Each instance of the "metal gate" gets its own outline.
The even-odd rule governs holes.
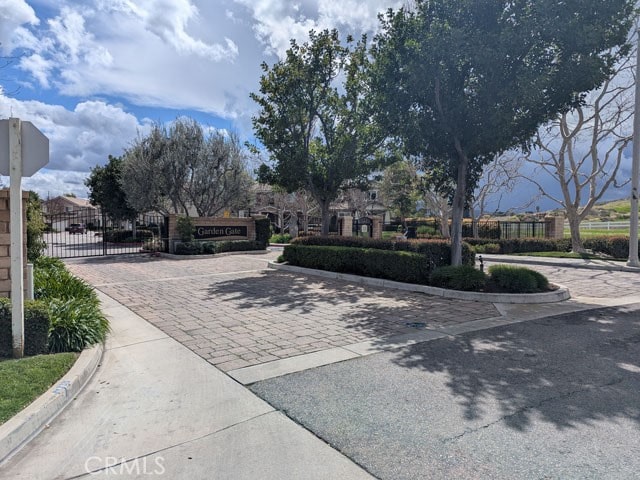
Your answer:
[[[167,238],[165,217],[159,215],[139,215],[134,224],[132,220],[113,221],[104,214],[87,209],[78,211],[66,212],[44,215],[47,227],[44,237],[47,247],[45,253],[49,257],[66,258],[141,253],[152,247],[157,249],[163,245],[163,239]]]
[[[355,236],[372,237],[373,231],[373,219],[366,217],[361,217],[353,220],[353,235]]]

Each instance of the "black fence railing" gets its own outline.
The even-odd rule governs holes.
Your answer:
[[[483,220],[476,222],[465,221],[463,224],[463,229],[462,233],[464,238],[473,238],[476,234],[476,229],[478,238],[491,239],[538,238],[544,238],[546,235],[546,222],[540,222],[528,221],[522,222],[488,221]],[[411,227],[418,237],[437,236],[441,235],[441,224],[439,220],[435,219],[428,219],[426,220],[410,220],[406,222],[407,227]],[[383,231],[404,233],[406,229],[401,222],[390,222],[384,224]]]

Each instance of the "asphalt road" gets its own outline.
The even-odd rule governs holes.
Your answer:
[[[640,304],[629,306],[576,313],[486,330],[352,360],[253,384],[250,389],[381,479],[640,479]]]

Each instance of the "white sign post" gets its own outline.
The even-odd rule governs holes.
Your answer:
[[[31,122],[22,122],[17,117],[7,120],[0,120],[0,174],[10,176],[10,232],[11,282],[13,354],[15,359],[23,357],[24,351],[24,272],[22,204],[21,180],[23,176],[31,176],[49,162],[49,141]],[[9,145],[6,149],[1,145]]]

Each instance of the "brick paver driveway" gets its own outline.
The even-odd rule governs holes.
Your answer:
[[[83,259],[68,263],[70,270],[176,339],[214,365],[224,371],[369,340],[385,338],[415,331],[417,321],[430,327],[500,316],[493,304],[444,299],[426,295],[358,285],[336,280],[321,279],[310,276],[266,270],[266,261],[277,257],[277,252],[258,255],[239,255],[180,261],[139,256]]]

